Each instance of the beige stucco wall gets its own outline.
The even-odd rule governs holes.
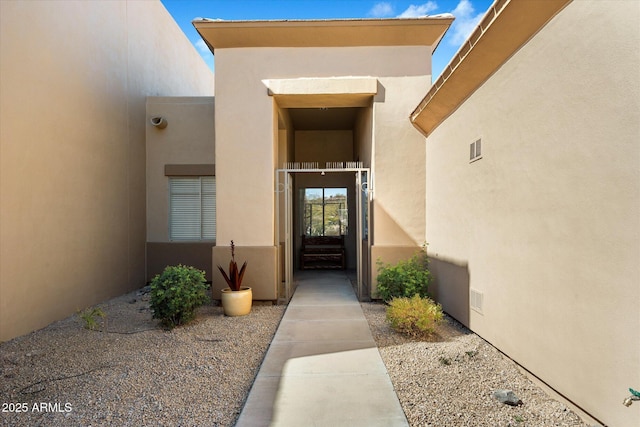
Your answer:
[[[371,168],[371,162],[373,146],[373,104],[359,109],[354,129],[354,150],[356,158],[354,160],[361,161],[364,168]]]
[[[354,151],[353,131],[349,130],[333,130],[329,131],[295,131],[295,162],[318,162],[320,168],[324,167],[326,162],[340,162],[353,161]]]
[[[421,76],[380,78],[380,82],[385,89],[383,102],[374,102],[373,137],[374,141],[372,166],[374,179],[373,217],[375,222],[373,239],[376,246],[393,246],[414,245],[418,248],[423,242],[424,235],[425,177],[424,159],[425,151],[424,138],[417,134],[407,119],[408,111],[420,101],[421,94],[427,91],[430,86],[430,74]]]
[[[254,300],[275,301],[278,299],[278,290],[277,286],[279,275],[277,261],[278,249],[275,245],[261,247],[256,246],[246,247],[235,246],[235,258],[239,268],[241,268],[244,262],[248,263],[243,277],[242,286],[247,286],[252,288],[252,296]],[[217,267],[222,266],[228,274],[228,268],[231,257],[230,246],[215,246],[213,253],[213,263],[215,270],[214,278],[212,288],[212,298],[217,300],[221,299],[221,290],[228,287]]]
[[[216,241],[171,242],[169,238],[169,187],[169,178],[165,169],[165,165],[215,165],[214,136],[214,97],[147,97],[146,114],[146,152],[147,207],[146,280],[149,281],[167,266],[179,264],[190,265],[205,271],[206,280],[211,280],[213,272],[211,262],[211,248]],[[153,126],[150,120],[154,117],[164,117],[168,124],[163,130]]]
[[[424,138],[413,129],[407,117],[408,113],[420,100],[420,96],[430,88],[430,75],[407,77],[389,77],[380,79],[384,92],[375,97],[384,102],[373,102],[373,143],[372,154],[373,196],[371,206],[371,212],[373,223],[371,257],[371,296],[377,299],[377,260],[387,264],[408,258],[424,244],[425,228],[425,168],[424,163],[425,149]]]
[[[231,224],[244,223],[243,227],[233,226],[219,232],[218,240],[227,241],[234,237],[239,241],[259,245],[273,242],[273,174],[276,164],[273,153],[273,102],[261,80],[268,79],[372,75],[382,77],[398,75],[408,76],[428,74],[430,49],[421,47],[361,47],[357,48],[264,48],[216,49],[216,141],[229,141],[216,146],[219,209],[217,222]],[[251,126],[242,126],[242,117],[251,117]],[[240,164],[256,165],[249,170],[238,168]],[[410,125],[405,123],[407,134],[412,134]],[[246,194],[245,188],[253,188],[252,194]],[[416,100],[416,93],[410,93],[411,98]],[[393,84],[397,80],[389,78],[389,83]],[[403,113],[406,120],[408,107]],[[237,203],[241,197],[245,202]]]
[[[41,327],[109,297],[143,285],[145,277],[145,100],[147,95],[213,95],[212,74],[160,2],[1,1],[0,11],[0,340],[5,340]]]
[[[628,388],[640,385],[640,124],[640,51],[640,5],[634,2],[573,1],[517,53],[435,131],[426,140],[426,235],[430,254],[435,260],[439,296],[446,310],[455,311],[476,332],[602,422],[614,426],[637,426],[640,408],[622,406]],[[469,287],[483,294],[482,314],[469,308]],[[469,144],[482,137],[482,159],[469,164]]]
[[[274,243],[274,169],[278,168],[274,153],[274,109],[273,99],[269,96],[262,80],[306,77],[373,76],[378,78],[379,90],[374,99],[372,119],[374,149],[358,149],[371,157],[377,183],[385,181],[376,195],[375,238],[379,238],[379,245],[419,245],[424,237],[424,166],[421,161],[424,157],[424,141],[413,129],[407,119],[407,115],[430,85],[430,61],[431,49],[427,47],[406,46],[400,47],[288,48],[266,48],[216,49],[216,141],[226,141],[216,144],[216,169],[218,189],[218,243],[233,240],[240,246],[262,246]],[[245,120],[250,120],[252,126],[246,126]]]
[[[147,242],[169,242],[168,219],[168,178],[165,174],[165,165],[170,164],[182,165],[201,164],[215,164],[214,121],[214,97],[148,97],[146,109],[146,141],[147,145],[146,162],[147,188]],[[151,125],[150,118],[159,116],[166,118],[169,123],[165,129],[158,129]]]

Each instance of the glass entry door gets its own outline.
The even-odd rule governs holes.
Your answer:
[[[347,168],[319,169],[314,167],[307,169],[280,169],[276,171],[277,200],[276,205],[276,244],[285,246],[279,252],[283,258],[279,263],[284,269],[279,293],[281,302],[288,302],[294,290],[293,283],[295,238],[300,235],[313,236],[344,236],[355,231],[349,229],[349,212],[348,200],[355,201],[355,218],[351,218],[351,223],[356,229],[356,273],[357,279],[356,292],[359,299],[365,299],[369,297],[370,277],[370,217],[369,213],[371,198],[369,170],[361,168]],[[355,197],[349,195],[345,187],[305,187],[300,194],[300,202],[297,211],[298,219],[294,230],[294,175],[306,173],[331,173],[334,172],[349,172],[354,174],[356,192]]]

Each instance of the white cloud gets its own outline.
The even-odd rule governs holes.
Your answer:
[[[436,10],[438,7],[435,1],[429,1],[425,3],[420,5],[415,5],[411,4],[405,11],[401,13],[398,17],[403,18],[418,17],[422,16],[427,15],[432,11]]]
[[[369,12],[369,15],[375,17],[380,17],[378,18],[392,16],[394,12],[393,6],[387,2],[377,2],[372,8]]]
[[[200,39],[195,42],[195,47],[201,52],[206,53],[210,53],[210,51],[203,39]]]
[[[476,14],[472,4],[469,0],[461,0],[456,7],[451,13],[456,17],[451,27],[451,35],[449,39],[449,43],[454,46],[460,46],[470,35],[476,27],[484,14],[482,13]]]

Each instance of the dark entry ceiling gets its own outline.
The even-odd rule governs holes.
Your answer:
[[[343,108],[290,108],[289,113],[295,130],[350,130],[354,129],[359,108],[353,107]]]

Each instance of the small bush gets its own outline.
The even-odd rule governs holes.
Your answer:
[[[410,298],[417,294],[424,298],[428,297],[428,287],[432,280],[432,276],[428,268],[428,262],[426,250],[424,249],[408,260],[399,261],[396,265],[385,265],[380,261],[377,262],[378,268],[377,285],[378,283],[378,293],[381,299],[388,302],[395,298],[406,297]]]
[[[428,298],[423,298],[415,294],[412,298],[394,298],[387,309],[386,317],[396,331],[408,334],[414,337],[428,336],[434,332],[436,325],[443,319],[443,314],[441,306]]]
[[[106,315],[102,309],[98,307],[93,308],[88,308],[82,311],[78,311],[78,314],[84,322],[84,328],[91,330],[95,330],[98,328],[98,324],[97,317],[105,319]]]
[[[210,300],[206,292],[208,287],[205,280],[204,272],[193,267],[179,265],[166,267],[162,273],[155,276],[151,283],[151,308],[153,312],[153,318],[160,319],[163,325],[170,328],[187,323],[195,317],[195,309]]]

